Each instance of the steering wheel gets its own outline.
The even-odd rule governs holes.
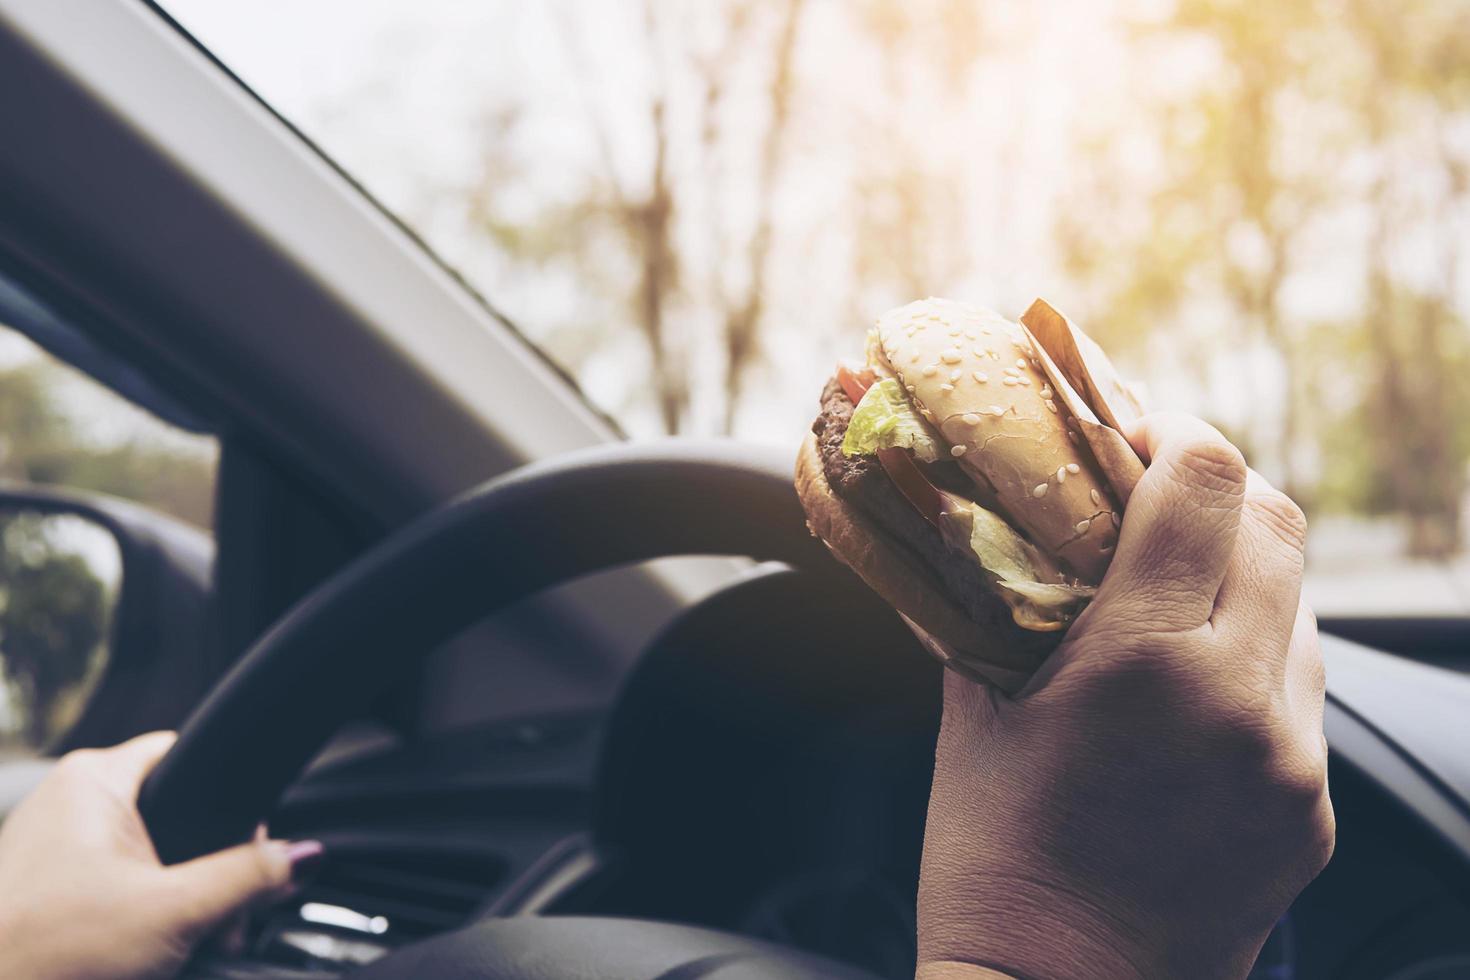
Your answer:
[[[356,716],[424,650],[432,649],[493,612],[549,586],[614,566],[675,555],[743,555],[813,568],[841,569],[808,530],[792,482],[789,457],[729,442],[600,446],[525,467],[489,482],[405,526],[318,587],[257,641],[194,711],[140,793],[139,808],[163,862],[177,863],[247,840],[290,783],[341,724]],[[431,975],[474,975],[503,980],[687,977],[764,976],[799,978],[865,976],[827,961],[729,934],[668,924],[610,919],[526,919],[495,920],[409,946],[375,963],[363,975],[382,980]]]

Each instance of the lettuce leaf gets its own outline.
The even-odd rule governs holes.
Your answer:
[[[903,448],[911,450],[917,459],[933,463],[941,458],[941,447],[925,421],[913,408],[898,381],[892,378],[885,378],[871,385],[855,409],[842,445],[844,455],[870,455],[887,448]]]
[[[997,593],[1010,607],[1014,621],[1025,629],[1044,631],[1061,630],[1090,602],[1096,591],[1094,587],[1065,584],[1058,568],[1002,518],[977,504],[965,500],[944,513],[945,535],[948,540],[973,552],[985,572],[998,586]]]

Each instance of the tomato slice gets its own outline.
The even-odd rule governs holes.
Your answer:
[[[872,368],[866,367],[855,368],[845,363],[839,365],[837,371],[837,380],[847,395],[856,406],[868,389],[876,380],[876,374]]]
[[[906,498],[928,522],[938,528],[940,516],[945,511],[945,504],[940,491],[924,476],[907,451],[896,448],[880,449],[877,455],[888,476]]]

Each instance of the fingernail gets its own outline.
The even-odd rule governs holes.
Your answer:
[[[314,840],[304,840],[291,843],[287,848],[287,856],[290,862],[292,884],[301,884],[314,875],[321,867],[325,854],[322,842]]]

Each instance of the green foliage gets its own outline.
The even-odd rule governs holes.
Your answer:
[[[1088,321],[1111,346],[1142,348],[1164,329],[1191,338],[1193,364],[1203,380],[1214,359],[1246,344],[1270,350],[1284,367],[1287,387],[1283,404],[1257,404],[1240,437],[1254,443],[1275,478],[1309,507],[1403,516],[1408,521],[1410,553],[1440,558],[1462,547],[1461,513],[1470,458],[1470,403],[1462,380],[1470,366],[1470,331],[1457,309],[1462,250],[1453,217],[1470,206],[1470,162],[1449,134],[1466,124],[1470,104],[1470,6],[1418,0],[1310,0],[1265,4],[1236,0],[1180,0],[1165,18],[1140,25],[1132,36],[1142,58],[1152,42],[1202,42],[1211,66],[1194,85],[1148,93],[1139,108],[1162,166],[1159,178],[1141,184],[1128,159],[1104,138],[1093,143],[1088,178],[1055,230],[1067,271],[1092,294]],[[1296,314],[1285,296],[1294,276],[1312,273],[1322,229],[1345,215],[1369,219],[1364,264],[1358,281],[1334,269],[1343,289],[1366,294],[1360,316],[1309,321]],[[1397,247],[1429,237],[1438,249],[1429,277],[1396,261]],[[1191,333],[1190,320],[1202,309],[1228,312],[1231,329]],[[1438,194],[1431,202],[1415,199],[1427,189]]]
[[[1409,519],[1409,552],[1423,557],[1444,558],[1455,552],[1462,535],[1461,507],[1467,488],[1467,462],[1470,458],[1470,394],[1461,380],[1470,376],[1470,330],[1444,296],[1397,288],[1388,293],[1376,317],[1350,325],[1352,346],[1365,352],[1365,362],[1378,368],[1363,373],[1361,397],[1353,401],[1345,420],[1352,436],[1336,435],[1340,456],[1328,473],[1342,485],[1350,476],[1343,502],[1370,513],[1397,513]]]

